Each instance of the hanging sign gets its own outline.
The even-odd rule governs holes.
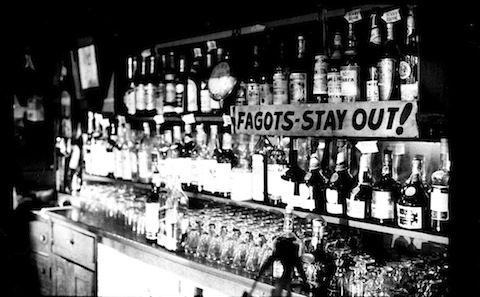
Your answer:
[[[332,103],[256,106],[236,106],[232,108],[232,128],[235,133],[253,133],[263,135],[346,137],[418,138],[419,134],[416,117],[418,107],[416,102],[391,101],[373,102]]]

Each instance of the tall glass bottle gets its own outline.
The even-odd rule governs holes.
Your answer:
[[[193,56],[192,65],[189,72],[188,76],[187,85],[187,100],[186,111],[190,113],[199,113],[201,109],[200,95],[201,83],[201,72],[202,68],[201,65],[202,61],[202,57],[201,48],[193,48]]]
[[[428,224],[428,214],[427,210],[428,198],[423,182],[423,155],[416,155],[412,161],[412,174],[407,180],[401,191],[401,196],[397,204],[397,222],[398,226],[407,229],[416,229],[414,230],[424,229]]]
[[[255,201],[267,203],[267,189],[265,186],[266,182],[267,170],[267,159],[269,154],[273,147],[267,136],[261,136],[257,138],[255,135],[251,135],[251,143],[254,143],[251,165],[252,169],[252,199]]]
[[[127,109],[127,113],[131,115],[135,114],[136,109],[135,102],[135,82],[134,80],[135,74],[137,70],[137,57],[131,56],[130,55],[127,59],[127,78],[128,86],[124,96],[124,102]]]
[[[337,155],[335,171],[330,178],[326,191],[326,211],[331,214],[344,215],[346,212],[346,200],[350,195],[351,191],[354,187],[356,182],[350,174],[348,169],[348,145],[346,141],[339,139],[337,142]]]
[[[273,206],[281,206],[282,202],[282,196],[285,195],[290,188],[290,182],[280,178],[284,175],[288,168],[288,152],[283,145],[283,136],[279,136],[271,140],[274,147],[270,152],[268,156],[267,173],[267,181],[268,203]]]
[[[178,114],[185,112],[187,104],[188,104],[187,99],[187,84],[186,63],[186,59],[184,55],[181,55],[179,59],[178,71],[177,72],[175,84],[175,91],[176,95],[175,96],[176,100],[174,108],[174,111]]]
[[[149,123],[143,122],[143,135],[140,144],[138,154],[138,166],[139,178],[140,182],[147,183],[151,183],[151,173],[152,175],[151,167],[152,169],[151,163],[151,159],[152,145],[150,136],[151,136]]]
[[[163,109],[166,114],[170,113],[171,114],[175,112],[176,100],[176,75],[175,70],[176,72],[175,61],[175,54],[172,50],[167,57],[167,63],[165,69],[164,68],[165,74],[165,87],[166,89],[164,107]]]
[[[206,159],[203,163],[204,171],[204,175],[202,175],[201,186],[201,192],[211,193],[216,193],[216,178],[217,158],[220,152],[220,142],[218,136],[218,125],[210,125],[210,131],[209,138],[206,150]]]
[[[320,103],[324,103],[328,102],[327,76],[328,68],[328,58],[323,47],[315,56],[314,64],[313,69],[314,72],[313,77],[313,93],[314,101]]]
[[[147,63],[146,77],[145,82],[146,80],[145,91],[145,105],[146,115],[151,116],[156,114],[157,88],[158,83],[157,78],[157,60],[154,49],[152,49],[150,54],[147,58]]]
[[[200,104],[200,109],[201,113],[206,114],[211,113],[211,101],[213,100],[208,89],[208,81],[212,68],[213,62],[213,58],[211,52],[208,49],[204,59],[202,56],[202,61],[199,73],[201,77]]]
[[[258,44],[253,46],[252,58],[247,81],[246,86],[246,95],[247,105],[260,105],[260,81],[259,77],[260,73],[259,50]]]
[[[398,46],[394,38],[394,23],[386,23],[387,32],[387,36],[383,46],[382,53],[377,65],[378,71],[379,99],[382,101],[393,100],[397,100],[400,98],[399,89],[399,84],[400,84],[398,71],[399,57],[400,55]]]
[[[309,164],[309,170],[305,177],[306,184],[309,188],[310,194],[310,199],[313,199],[315,204],[315,211],[318,213],[323,213],[325,210],[325,194],[326,180],[322,173],[321,166],[321,161],[323,157],[324,153],[325,144],[322,140],[318,144],[316,152],[310,157]]]
[[[341,33],[337,31],[334,36],[332,53],[330,57],[327,74],[328,101],[330,103],[337,103],[342,102],[341,81],[341,77],[340,70],[342,59],[342,44]]]
[[[348,23],[348,29],[347,46],[344,52],[344,60],[343,64],[340,68],[342,100],[344,102],[352,102],[359,101],[361,97],[360,86],[360,66],[358,62],[357,53],[357,41],[355,36],[353,27],[353,23]]]
[[[218,62],[222,59],[223,59],[223,48],[217,48],[217,45],[215,41],[208,41],[207,44],[207,60],[206,58],[208,73],[207,81],[209,79],[213,69]],[[211,113],[215,114],[219,114],[221,112],[221,108],[220,101],[215,100],[211,94],[209,92],[210,98],[210,105]],[[207,91],[208,89],[208,81],[207,83]]]
[[[232,167],[236,166],[238,162],[238,158],[234,154],[232,148],[232,137],[230,133],[226,132],[222,136],[222,149],[220,154],[218,155],[217,160],[218,163],[216,168],[217,185],[216,194],[225,197],[230,197],[231,193],[232,183]]]
[[[381,53],[381,46],[382,42],[379,17],[377,9],[374,9],[370,15],[369,24],[369,38],[367,46],[367,54],[366,58],[367,64],[367,70],[366,91],[366,101],[379,101],[378,73],[377,61],[379,61]]]
[[[292,65],[291,70],[289,77],[289,93],[290,103],[293,104],[306,103],[308,100],[308,67],[306,55],[306,41],[304,35],[298,35],[296,42],[296,53],[295,58]]]
[[[357,186],[353,189],[350,196],[347,200],[347,215],[352,218],[365,219],[369,218],[370,214],[370,205],[372,197],[372,178],[370,166],[371,160],[371,154],[362,154],[360,160],[360,167],[358,175],[358,182]]]
[[[285,60],[286,56],[285,47],[285,43],[281,40],[279,50],[278,59],[274,70],[273,77],[273,104],[278,105],[285,104],[289,104],[289,94],[288,90],[289,86],[288,82],[289,74],[289,69]]]
[[[292,149],[290,152],[289,158],[290,164],[288,169],[285,173],[281,178],[285,180],[290,182],[290,186],[287,190],[282,197],[282,202],[288,205],[303,207],[304,203],[304,199],[308,198],[308,189],[305,183],[305,179],[306,171],[308,164],[307,162],[308,158],[305,153],[304,145],[307,140],[297,138],[290,141],[293,141]]]
[[[392,176],[392,152],[389,150],[385,150],[383,154],[383,164],[381,178],[375,183],[373,187],[371,207],[371,219],[382,224],[391,225],[395,225],[395,211],[396,203],[400,196],[400,185]]]
[[[160,224],[159,219],[160,204],[159,201],[161,182],[156,160],[152,165],[156,168],[152,177],[151,189],[147,197],[145,205],[145,235],[147,242],[153,244],[157,242],[157,236],[159,229]]]
[[[251,178],[252,172],[250,166],[250,160],[249,139],[248,135],[243,133],[235,135],[235,143],[233,152],[237,158],[238,162],[236,162],[235,166],[232,166],[232,176],[231,199],[235,201],[244,201],[252,199],[252,187]]]
[[[449,175],[451,163],[449,156],[448,141],[444,138],[441,139],[440,156],[440,168],[431,174],[431,183],[432,187],[430,195],[430,226],[433,231],[440,232],[444,232],[448,231],[449,217]]]
[[[128,145],[131,173],[131,180],[134,181],[138,181],[138,147],[136,144],[136,136],[129,123],[126,124],[127,134],[127,147]],[[128,173],[125,174],[128,176]]]
[[[167,62],[166,55],[164,54],[160,54],[160,59],[157,63],[156,76],[157,85],[156,90],[157,94],[155,96],[156,100],[155,105],[157,114],[163,114],[164,110],[163,111],[163,106],[165,102],[166,98],[166,94],[165,73],[165,69]]]
[[[142,56],[140,58],[140,66],[137,72],[136,78],[135,89],[135,101],[136,113],[141,114],[145,113],[146,107],[145,95],[146,77],[147,65],[147,61],[146,57]]]
[[[400,89],[401,100],[408,101],[413,101],[418,99],[418,88],[419,72],[418,65],[419,61],[418,52],[418,35],[416,29],[415,22],[414,7],[410,6],[408,10],[407,20],[406,21],[407,25],[405,45],[402,58],[399,65]]]

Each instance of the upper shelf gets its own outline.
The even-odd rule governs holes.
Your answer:
[[[417,231],[388,226],[365,221],[329,215],[295,210],[294,214],[301,218],[322,218],[328,223],[338,225],[342,225],[364,230],[387,234],[398,237],[402,236],[408,239],[415,239],[420,242],[430,242],[447,245],[449,244],[449,240],[448,236],[425,231]],[[229,204],[243,207],[257,209],[275,213],[284,214],[285,209],[281,207],[277,207],[258,203],[253,201],[236,201],[229,199],[201,193],[185,192],[191,198],[216,202],[224,204]],[[149,190],[152,185],[97,176],[88,175],[84,175],[84,179],[87,181],[107,183],[119,182],[127,185],[141,189]]]

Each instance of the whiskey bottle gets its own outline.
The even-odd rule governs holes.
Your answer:
[[[418,66],[419,62],[418,51],[418,35],[416,31],[414,9],[414,7],[409,7],[406,21],[407,25],[405,45],[404,53],[399,65],[400,87],[401,100],[408,101],[413,101],[418,99]]]
[[[131,56],[130,55],[127,59],[127,78],[128,86],[124,96],[124,102],[127,110],[127,114],[134,115],[136,110],[135,101],[135,84],[134,77],[137,70],[137,57]]]
[[[160,226],[159,217],[160,205],[159,200],[161,183],[158,169],[153,171],[155,172],[152,176],[151,190],[147,197],[145,205],[145,239],[151,244],[157,243],[157,234],[159,230],[159,224]],[[157,165],[156,162],[152,164],[156,169]]]
[[[327,77],[328,101],[330,103],[337,103],[342,102],[341,81],[340,69],[341,65],[342,57],[342,45],[341,34],[337,31],[334,36],[332,53],[330,57],[328,68]]]
[[[178,71],[176,76],[175,85],[175,104],[174,109],[175,113],[180,114],[185,112],[188,103],[187,98],[187,84],[186,63],[186,59],[184,55],[181,55],[179,59]]]
[[[217,158],[217,170],[216,168],[217,185],[216,194],[224,197],[229,198],[231,194],[232,184],[232,168],[237,166],[238,160],[237,156],[233,153],[232,146],[232,137],[230,133],[226,132],[222,134],[222,148],[220,153]]]
[[[135,103],[136,113],[140,115],[143,115],[146,109],[145,93],[146,93],[145,87],[146,85],[146,73],[147,63],[146,59],[147,58],[142,55],[140,58],[140,66],[138,70],[136,75],[135,90]]]
[[[152,174],[151,167],[152,169],[151,162],[151,154],[152,148],[150,134],[150,128],[149,123],[145,122],[143,124],[143,135],[140,144],[138,152],[138,168],[139,178],[140,182],[147,183],[151,183],[151,172]]]
[[[340,68],[341,84],[342,102],[354,102],[360,100],[360,67],[358,62],[357,53],[357,43],[353,28],[353,23],[348,23],[348,29],[347,46],[344,52],[344,63]]]
[[[378,73],[379,97],[380,101],[393,100],[399,100],[400,96],[399,91],[399,83],[400,85],[398,70],[399,59],[400,55],[398,46],[394,38],[394,22],[387,22],[386,26],[387,30],[387,36],[382,49],[382,53],[377,65],[378,69]]]
[[[372,197],[372,179],[370,166],[371,160],[371,154],[362,154],[360,158],[360,167],[358,177],[358,184],[352,191],[350,196],[347,200],[347,215],[350,217],[360,219],[365,219],[369,218],[370,214],[370,205]]]
[[[433,231],[440,232],[444,232],[448,231],[449,217],[449,174],[451,165],[449,155],[448,143],[447,139],[443,138],[442,137],[440,147],[440,168],[431,174],[431,187],[432,187],[430,195],[430,226]]]
[[[200,106],[202,114],[208,114],[212,112],[211,104],[213,100],[208,89],[208,80],[210,76],[212,69],[213,62],[212,47],[211,43],[216,43],[213,41],[211,42],[207,42],[207,51],[205,55],[205,61],[201,63],[201,81],[200,102]]]
[[[373,187],[371,207],[371,218],[376,221],[382,224],[391,225],[395,225],[395,206],[400,196],[400,185],[396,180],[392,178],[392,152],[389,150],[385,150],[383,157],[383,164],[381,178],[375,183]]]
[[[281,206],[282,198],[287,192],[290,187],[290,182],[283,180],[281,177],[286,171],[288,168],[288,153],[283,145],[283,137],[279,136],[272,140],[273,148],[269,153],[267,163],[267,181],[268,203],[273,206]]]
[[[168,54],[166,66],[164,70],[165,74],[165,101],[163,105],[163,112],[166,114],[171,114],[175,112],[176,100],[176,87],[175,83],[176,79],[175,70],[176,69],[175,64],[175,53],[172,51]]]
[[[320,103],[324,103],[328,102],[327,76],[328,68],[328,56],[324,53],[322,48],[322,51],[315,55],[314,61],[313,72],[314,70],[313,79],[313,93],[314,101]]]
[[[201,83],[201,71],[202,69],[201,64],[203,59],[202,58],[201,48],[194,48],[193,50],[194,56],[187,80],[187,95],[186,93],[187,99],[187,112],[192,113],[198,114],[201,109],[200,95]]]
[[[274,70],[273,77],[273,104],[278,105],[285,104],[289,103],[288,93],[288,89],[289,83],[288,85],[289,70],[286,64],[285,59],[286,56],[285,51],[285,46],[284,41],[280,42],[280,47],[276,65]]]
[[[428,198],[427,193],[424,187],[422,174],[423,170],[423,155],[416,155],[412,161],[412,174],[407,180],[401,191],[401,196],[397,204],[397,220],[398,226],[407,229],[413,229],[417,230],[424,229],[428,223],[427,208]]]
[[[157,115],[161,115],[164,113],[163,106],[165,102],[166,98],[166,94],[165,73],[165,69],[167,61],[166,56],[165,54],[161,54],[160,57],[160,61],[157,61],[156,79],[157,83],[156,91],[157,93],[155,96],[156,100],[155,104],[156,110]]]
[[[247,105],[260,105],[260,81],[259,77],[260,73],[259,74],[260,69],[259,58],[260,60],[259,53],[259,49],[258,45],[254,45],[253,48],[252,59],[252,63],[249,70],[249,74],[246,85],[246,95]]]
[[[145,114],[148,116],[152,116],[156,114],[157,90],[158,81],[157,80],[157,61],[154,49],[152,49],[150,55],[146,58],[147,60],[146,82],[145,89],[145,110],[146,110]]]
[[[380,58],[381,52],[381,46],[382,42],[379,18],[378,15],[378,10],[374,9],[370,15],[369,34],[369,38],[367,48],[367,54],[366,58],[367,64],[367,69],[366,92],[366,101],[379,101],[378,73],[377,63]]]
[[[308,95],[308,68],[306,56],[306,41],[303,35],[297,35],[296,54],[295,59],[293,63],[289,77],[289,96],[291,104],[296,104],[307,103]]]

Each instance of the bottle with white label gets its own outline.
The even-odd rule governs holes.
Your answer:
[[[209,91],[208,86],[208,82],[212,69],[214,61],[214,57],[212,53],[212,44],[207,48],[207,52],[205,56],[205,62],[201,64],[205,66],[202,68],[201,75],[202,79],[201,82],[200,101],[200,105],[201,113],[206,114],[211,113],[212,109],[211,105],[213,100]],[[212,43],[211,42],[207,42],[207,46]]]
[[[282,202],[286,204],[290,204],[294,206],[314,210],[314,204],[312,200],[309,206],[307,206],[309,195],[309,190],[305,181],[306,170],[308,169],[308,155],[306,146],[308,142],[305,138],[296,138],[292,139],[293,143],[292,149],[290,152],[290,165],[287,171],[280,177],[283,179],[290,182],[290,186],[282,196]]]
[[[417,230],[424,229],[428,224],[428,214],[427,209],[428,197],[423,183],[423,179],[422,175],[423,171],[423,155],[416,155],[412,161],[412,174],[407,180],[401,191],[401,196],[397,204],[397,222],[398,226],[407,229]]]
[[[381,56],[377,64],[378,72],[379,101],[396,100],[400,100],[400,91],[399,86],[400,84],[398,71],[399,57],[400,55],[398,46],[394,38],[394,23],[386,23],[387,31],[387,37],[385,42],[384,42]]]
[[[430,226],[433,231],[445,233],[444,232],[448,231],[449,218],[449,173],[451,164],[449,156],[448,141],[442,137],[440,145],[440,168],[431,174],[431,187],[432,187],[430,195]]]
[[[211,194],[216,192],[216,179],[217,157],[220,152],[220,142],[218,136],[218,125],[211,125],[209,138],[206,150],[206,156],[203,162],[203,174],[200,180],[200,187],[199,191]]]
[[[149,123],[143,122],[143,135],[140,144],[138,152],[138,165],[139,181],[145,183],[151,183],[151,177],[152,173],[151,168],[151,159],[152,145],[150,135],[150,128]]]
[[[414,9],[413,7],[409,7],[407,19],[407,28],[405,44],[404,55],[403,55],[399,65],[400,89],[401,100],[406,101],[413,101],[418,99],[418,82],[419,78],[418,71],[419,64],[418,47],[418,35],[415,28],[415,22]]]
[[[137,70],[137,57],[133,57],[131,56],[127,58],[127,74],[128,86],[124,96],[124,103],[126,107],[127,111],[128,114],[133,115],[134,115],[136,110],[135,101],[135,87],[134,76]]]
[[[260,82],[259,73],[260,69],[259,58],[259,49],[258,45],[254,45],[253,48],[252,59],[249,71],[249,73],[246,85],[246,97],[247,105],[260,105]]]
[[[150,54],[147,58],[146,82],[145,89],[145,115],[149,116],[153,116],[157,113],[156,106],[157,100],[156,96],[158,95],[157,89],[158,83],[157,78],[156,72],[157,74],[157,60],[154,49],[152,49]]]
[[[279,136],[272,140],[273,148],[269,153],[267,163],[267,181],[268,203],[273,206],[283,206],[281,205],[283,198],[283,196],[287,194],[290,186],[290,182],[285,180],[281,178],[284,174],[288,168],[288,154],[284,148],[282,142],[283,137]]]
[[[190,69],[187,81],[187,104],[186,108],[188,113],[193,113],[198,114],[201,109],[200,95],[201,83],[201,71],[202,55],[201,48],[193,48],[194,56],[192,61],[192,65]]]
[[[362,154],[360,158],[360,166],[358,176],[358,184],[352,191],[350,196],[347,200],[347,215],[350,217],[360,219],[367,219],[370,215],[370,206],[372,195],[372,179],[370,166],[371,160],[371,154]]]
[[[260,202],[267,202],[267,188],[265,187],[267,174],[267,160],[269,153],[273,150],[273,146],[267,136],[254,137],[256,136],[251,134],[251,143],[254,143],[252,158],[252,200]]]
[[[135,133],[131,128],[130,124],[126,122],[127,136],[127,145],[129,154],[128,158],[129,160],[131,172],[130,175],[127,173],[129,172],[124,172],[124,176],[130,176],[131,176],[131,180],[134,181],[138,181],[138,147]],[[128,168],[124,168],[125,171]]]
[[[179,63],[175,83],[175,102],[174,109],[175,113],[180,114],[185,112],[188,103],[187,98],[187,85],[186,62],[186,57],[182,54],[179,59]]]
[[[135,82],[135,103],[136,113],[141,115],[145,112],[146,108],[145,94],[146,92],[146,78],[147,64],[146,57],[142,56],[141,56],[139,61],[140,65],[139,69],[137,71]]]
[[[367,47],[366,58],[368,71],[367,75],[367,79],[365,84],[366,101],[379,101],[378,74],[377,63],[380,57],[382,48],[382,37],[380,27],[380,23],[378,15],[378,9],[374,9],[370,16],[369,33],[369,37]]]
[[[232,147],[232,137],[230,133],[224,132],[222,138],[222,149],[220,153],[217,158],[218,163],[216,167],[216,181],[217,185],[215,194],[228,198],[230,197],[232,188],[232,167],[236,166],[238,162],[238,159],[233,152]]]
[[[346,212],[346,199],[350,197],[351,191],[355,185],[355,181],[349,172],[348,167],[348,150],[346,141],[342,140],[337,140],[337,155],[335,171],[330,178],[329,182],[326,189],[326,209],[327,213],[338,215],[344,215]]]
[[[340,70],[342,58],[342,41],[340,32],[336,32],[334,36],[332,53],[330,57],[327,74],[328,103],[338,103],[342,102],[342,98],[341,79]]]
[[[320,54],[315,55],[314,67],[313,84],[313,95],[315,102],[324,103],[328,102],[327,80],[328,64],[328,58],[326,54],[318,53]]]
[[[359,101],[361,96],[360,89],[360,66],[358,62],[357,53],[357,43],[353,28],[353,23],[348,23],[348,29],[347,46],[344,52],[344,60],[343,64],[340,68],[341,84],[342,102],[352,102]]]
[[[303,35],[298,35],[297,38],[296,51],[296,55],[289,76],[289,96],[291,104],[298,104],[307,103],[308,95],[308,83],[309,79],[308,74],[309,73],[308,68],[306,56],[306,41]]]
[[[371,206],[370,215],[371,213],[371,219],[381,224],[390,225],[395,225],[395,208],[396,202],[399,198],[400,194],[400,185],[392,176],[392,152],[389,150],[385,150],[383,154],[383,164],[381,178],[374,184],[373,188]]]
[[[175,71],[176,67],[175,66],[175,53],[172,51],[168,54],[166,66],[164,67],[165,77],[165,100],[163,106],[163,112],[166,114],[171,114],[175,112],[174,107],[175,109],[176,103],[176,85],[175,80],[176,82]]]
[[[234,153],[238,160],[234,166],[232,166],[232,174],[231,199],[235,201],[246,201],[252,199],[252,184],[251,180],[252,176],[252,172],[250,168],[250,161],[249,163],[250,156],[249,143],[249,139],[247,134],[235,134],[236,141],[235,142]]]
[[[285,104],[289,104],[288,91],[288,84],[289,70],[286,65],[285,58],[285,43],[282,41],[280,44],[280,48],[279,53],[278,60],[275,67],[273,75],[273,104],[278,105]]]
[[[166,54],[161,54],[160,59],[157,63],[156,78],[157,85],[156,86],[156,96],[155,94],[156,103],[155,101],[156,114],[161,115],[164,113],[163,106],[165,102],[166,92],[165,76],[164,74],[167,61],[166,58]]]

